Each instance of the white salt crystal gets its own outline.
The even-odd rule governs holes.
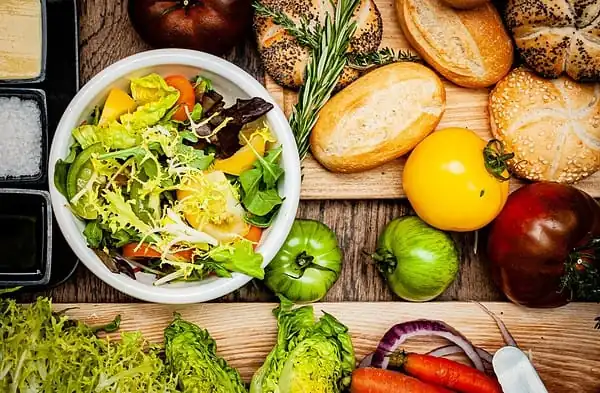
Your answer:
[[[27,176],[33,176],[40,173],[42,150],[42,131],[40,121],[40,109],[36,101],[30,100],[22,100],[16,97],[0,97],[0,178]]]

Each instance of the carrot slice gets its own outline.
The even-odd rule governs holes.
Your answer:
[[[195,102],[195,93],[194,88],[190,81],[184,75],[173,75],[165,78],[166,84],[180,91],[180,95],[177,104],[179,105],[179,109],[175,113],[172,118],[178,121],[183,121],[187,120],[187,117],[185,109],[187,107],[188,111],[192,112]]]

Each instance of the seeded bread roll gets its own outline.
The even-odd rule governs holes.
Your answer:
[[[255,14],[254,25],[258,47],[264,66],[268,74],[279,84],[287,88],[297,89],[303,84],[305,69],[309,59],[310,53],[309,49],[303,46],[281,26],[275,24],[272,19]],[[353,14],[357,24],[356,30],[350,45],[350,51],[360,53],[372,52],[377,50],[381,42],[383,29],[382,19],[379,11],[373,0],[362,0]],[[318,22],[323,24],[327,11],[333,16],[335,11],[329,0],[261,0],[262,4],[274,10],[283,12],[299,26],[304,15],[313,23]],[[361,73],[346,66],[341,77],[338,88],[345,86],[359,77]]]
[[[491,2],[470,10],[459,10],[451,7],[441,0],[395,0],[398,19],[403,32],[410,43],[424,59],[442,75],[457,85],[476,88],[491,86],[506,75],[512,66],[513,58],[513,46],[499,14]]]
[[[519,51],[525,62],[535,71],[544,77],[555,78],[565,73],[577,81],[600,81],[600,1],[596,0],[509,0],[506,10],[506,21],[509,28],[512,32]]]
[[[490,105],[491,127],[494,137],[503,142],[508,152],[514,152],[515,156],[511,163],[513,173],[520,177],[535,181],[553,181],[563,183],[574,183],[592,174],[600,168],[600,84],[584,84],[578,83],[567,77],[551,80],[546,80],[523,68],[519,68],[512,71],[506,78],[499,82],[490,95]]]

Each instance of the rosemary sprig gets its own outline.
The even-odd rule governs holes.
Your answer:
[[[280,11],[271,9],[258,1],[254,1],[253,6],[257,14],[266,17],[272,18],[274,23],[282,27],[290,34],[295,37],[298,42],[302,45],[312,49],[318,47],[322,28],[319,24],[311,24],[308,18],[304,16],[301,19],[299,24],[294,23],[286,14]]]
[[[305,82],[298,94],[299,99],[290,118],[290,125],[293,130],[301,159],[305,157],[309,149],[309,137],[318,117],[318,113],[330,97],[347,62],[346,53],[356,27],[355,23],[351,18],[360,0],[339,0],[335,9],[335,15],[333,20],[327,14],[318,45],[313,48],[312,55],[306,69]]]
[[[400,50],[396,51],[388,47],[384,47],[376,51],[367,53],[352,53],[348,54],[349,60],[349,66],[358,70],[368,70],[375,67],[381,66],[395,62],[416,62],[421,61],[419,57],[409,51]]]

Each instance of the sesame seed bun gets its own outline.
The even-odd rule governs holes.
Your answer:
[[[596,0],[509,0],[506,10],[506,22],[513,34],[516,45],[525,62],[536,72],[545,77],[555,78],[565,73],[575,80],[584,81],[600,81],[600,1]]]
[[[489,104],[492,134],[504,143],[507,150],[516,154],[511,162],[512,172],[519,177],[535,181],[553,181],[563,183],[573,183],[579,181],[600,169],[600,84],[581,84],[567,77],[551,80],[546,80],[523,68],[517,68],[501,81],[497,85],[490,95]]]
[[[254,25],[258,47],[264,66],[268,74],[279,84],[287,88],[297,89],[303,84],[304,72],[310,56],[310,51],[298,43],[296,39],[280,26],[275,24],[272,19],[255,14]],[[362,0],[353,14],[357,24],[356,30],[350,45],[350,51],[360,53],[372,52],[378,49],[382,39],[383,25],[380,13],[373,0]],[[262,4],[272,9],[283,12],[298,25],[303,15],[310,19],[309,20],[323,23],[327,12],[334,16],[334,10],[329,0],[261,0]],[[346,66],[337,87],[344,87],[359,77],[361,73]]]

